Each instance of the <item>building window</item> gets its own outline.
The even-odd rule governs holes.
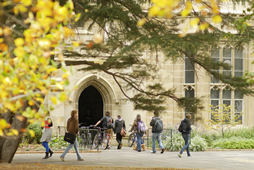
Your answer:
[[[186,102],[185,111],[185,115],[189,113],[190,114],[192,115],[191,123],[193,124],[195,119],[195,115],[193,109],[192,111],[192,106],[193,104],[195,95],[194,94],[195,90],[195,86],[194,82],[195,82],[194,64],[189,58],[185,56],[185,83],[184,87],[185,93],[185,97],[187,98]]]
[[[211,89],[211,94],[210,99],[211,97],[211,103],[212,107],[219,106],[217,105],[224,104],[228,106],[231,105],[232,107],[233,108],[231,117],[239,116],[238,117],[237,121],[240,121],[242,124],[242,115],[241,115],[243,112],[243,97],[241,94],[241,92],[236,90],[237,91],[230,90],[223,88],[225,89],[219,89],[218,87],[214,87],[216,88]],[[213,119],[212,115],[211,114],[211,119]]]
[[[214,69],[215,72],[221,73],[225,76],[232,77],[242,77],[243,75],[243,50],[241,49],[234,49],[225,48],[221,49],[216,49],[212,50],[211,55],[211,60],[214,62],[220,62],[227,63],[227,64],[232,67],[229,69],[222,68],[224,69],[219,68],[219,67]],[[220,80],[216,79],[215,77],[211,76],[211,83],[220,83]]]
[[[185,83],[194,83],[194,64],[189,58],[185,56]]]

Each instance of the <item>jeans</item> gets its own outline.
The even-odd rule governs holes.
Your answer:
[[[189,142],[190,134],[182,134],[183,139],[185,140],[185,144],[180,152],[181,155],[186,148],[187,151],[187,156],[190,156],[189,147]]]
[[[164,149],[164,148],[161,141],[161,133],[153,133],[152,136],[152,140],[153,144],[152,142],[152,148],[153,152],[156,152],[156,140],[157,140],[160,147],[160,149]]]
[[[45,148],[47,153],[48,151],[49,153],[49,149],[48,142],[45,141],[41,143]]]
[[[77,139],[76,139],[74,143],[75,144],[69,144],[69,145],[61,156],[63,159],[65,156],[72,147],[74,146],[74,148],[76,152],[78,160],[82,159],[79,153],[79,146],[78,148],[79,145]]]
[[[145,143],[144,142],[142,139],[143,133],[136,133],[137,139],[137,150],[140,151],[141,151],[141,144]]]

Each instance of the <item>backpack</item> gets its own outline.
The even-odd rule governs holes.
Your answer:
[[[156,131],[161,132],[163,129],[163,124],[161,119],[157,119],[154,125],[154,127]]]
[[[183,128],[181,123],[178,128],[178,131],[182,133],[183,132]]]
[[[112,117],[110,117],[106,116],[107,121],[106,126],[108,129],[112,129],[113,128],[112,121]]]
[[[138,123],[138,132],[141,133],[145,133],[146,131],[146,127],[143,121],[138,121],[137,125]]]

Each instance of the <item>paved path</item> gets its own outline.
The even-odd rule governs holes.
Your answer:
[[[177,152],[165,152],[163,155],[158,152],[155,154],[150,153],[150,150],[145,151],[140,153],[132,150],[131,148],[125,147],[118,151],[115,147],[108,150],[103,151],[100,153],[81,153],[82,158],[86,161],[77,161],[76,154],[74,153],[68,153],[65,158],[66,162],[62,162],[58,157],[62,154],[56,153],[49,159],[46,160],[40,159],[45,156],[42,154],[17,154],[15,155],[12,163],[37,163],[48,164],[71,165],[85,165],[108,166],[135,167],[162,167],[179,168],[202,169],[207,169],[236,170],[254,169],[254,151],[220,151],[198,152],[192,152],[192,157],[187,159],[185,151],[182,158],[177,157]]]

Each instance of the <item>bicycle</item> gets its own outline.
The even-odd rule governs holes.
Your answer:
[[[109,146],[109,142],[110,134],[107,134],[106,131],[108,129],[98,127],[94,127],[99,130],[98,134],[95,135],[93,142],[93,148],[96,149],[99,147],[100,148],[104,150],[106,150]]]
[[[92,148],[92,137],[90,131],[89,133],[89,129],[93,126],[83,126],[79,128],[79,139],[81,140],[80,145],[85,147],[83,148],[85,149],[86,147],[91,150]]]

